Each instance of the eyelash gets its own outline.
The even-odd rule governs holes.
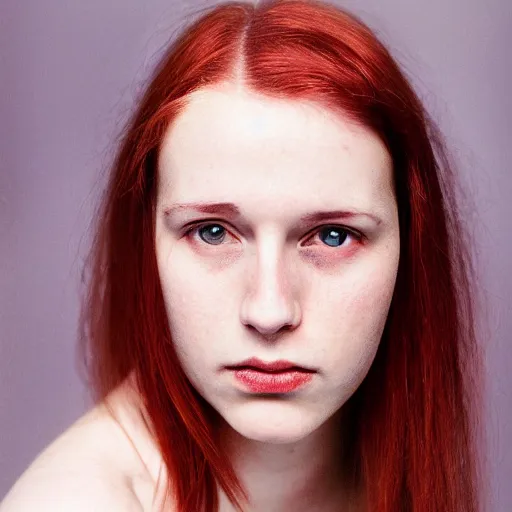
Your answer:
[[[331,224],[327,224],[318,227],[308,239],[308,240],[319,233],[328,228],[334,228],[334,229],[352,236],[357,242],[361,242],[365,238],[363,234],[355,230],[341,225]],[[223,224],[222,222],[212,221],[206,222],[197,223],[189,227],[183,235],[188,237],[199,232],[200,229],[207,226],[219,226],[228,231],[229,231]],[[331,247],[326,244],[322,244],[333,249],[341,249],[344,245],[345,239],[341,246],[335,247]],[[200,241],[206,245],[213,246],[222,245],[222,241],[220,244],[210,244],[202,240]]]

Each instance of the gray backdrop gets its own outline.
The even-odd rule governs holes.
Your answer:
[[[97,191],[96,182],[111,158],[113,140],[165,42],[186,23],[187,17],[213,1],[125,0],[70,2],[63,0],[2,0],[0,11],[0,499],[38,453],[91,405],[76,369],[75,350],[79,274],[87,241],[86,233]],[[375,29],[407,71],[418,91],[444,130],[461,164],[463,178],[474,195],[477,208],[466,215],[476,234],[481,270],[481,286],[489,300],[489,334],[486,338],[488,385],[488,437],[492,490],[490,511],[512,511],[512,449],[508,439],[512,419],[510,334],[512,330],[510,261],[512,256],[510,217],[512,142],[511,57],[512,3],[508,0],[349,0],[339,3],[353,10]]]

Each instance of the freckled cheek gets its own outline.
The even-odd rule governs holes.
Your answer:
[[[225,315],[225,289],[221,287],[214,287],[210,285],[197,273],[184,272],[182,268],[180,272],[168,270],[162,280],[163,291],[171,335],[179,358],[187,373],[191,376],[201,369],[210,359],[216,360],[212,351],[212,335],[222,329],[223,319]]]
[[[230,267],[243,257],[243,252],[239,250],[217,250],[217,252],[208,252],[208,249],[204,250],[197,249],[198,262],[201,268],[207,273],[209,277]]]
[[[203,272],[185,272],[182,268],[180,272],[168,272],[163,279],[164,293],[169,306],[184,316],[188,317],[201,316],[205,316],[217,305],[222,304],[222,298],[226,298],[226,287],[221,285],[218,280],[205,279]]]
[[[355,293],[350,307],[359,313],[366,311],[366,315],[380,315],[387,311],[390,303],[394,288],[395,282],[395,275],[392,269],[377,266],[366,270],[362,268],[362,274],[354,285]]]
[[[312,294],[315,298],[314,303],[323,302],[322,312],[325,317],[322,321],[328,325],[337,325],[340,332],[345,337],[357,339],[371,337],[373,333],[379,331],[385,322],[394,288],[395,280],[395,271],[388,265],[377,265],[368,260],[362,264],[355,264],[346,267],[346,271],[337,274],[335,279],[328,282],[324,281]]]
[[[226,304],[232,284],[224,273],[220,273],[218,265],[213,262],[200,261],[190,257],[190,254],[181,254],[177,252],[167,259],[164,265],[160,265],[161,282],[167,310],[172,327],[180,330],[185,329],[189,332],[211,332],[212,326],[218,324],[226,314],[227,309]]]
[[[379,345],[388,312],[389,281],[376,277],[367,279],[338,281],[338,290],[330,290],[323,308],[317,309],[311,323],[321,326],[325,330],[326,342],[324,346],[325,370],[337,386],[341,382],[345,388],[355,390],[371,365]]]

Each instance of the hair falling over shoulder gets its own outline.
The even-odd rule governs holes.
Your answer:
[[[179,512],[218,510],[217,483],[241,511],[246,495],[227,458],[214,441],[214,412],[190,385],[173,350],[156,264],[154,244],[154,209],[157,155],[165,130],[181,110],[188,94],[201,87],[236,80],[254,92],[286,100],[306,99],[340,113],[374,131],[385,144],[393,160],[395,193],[399,211],[401,256],[394,295],[379,349],[367,377],[345,406],[350,413],[353,478],[364,488],[368,512],[476,512],[481,510],[484,486],[481,447],[482,366],[476,326],[475,272],[468,239],[457,203],[456,173],[441,134],[389,52],[368,27],[355,16],[329,3],[303,0],[259,1],[258,5],[228,1],[205,11],[172,42],[159,62],[121,138],[95,220],[94,240],[84,272],[85,291],[80,321],[81,350],[89,382],[97,400],[101,400],[130,373],[134,371],[170,477],[170,490]]]

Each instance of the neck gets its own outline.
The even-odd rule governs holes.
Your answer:
[[[229,425],[223,424],[220,431],[221,444],[231,458],[235,470],[249,497],[251,512],[278,512],[285,511],[304,512],[313,510],[332,511],[352,511],[350,502],[353,498],[353,493],[346,482],[345,471],[342,462],[342,432],[341,415],[337,414],[304,439],[290,444],[279,444],[263,443],[245,438],[232,429]],[[230,512],[234,510],[221,490],[219,512]]]

